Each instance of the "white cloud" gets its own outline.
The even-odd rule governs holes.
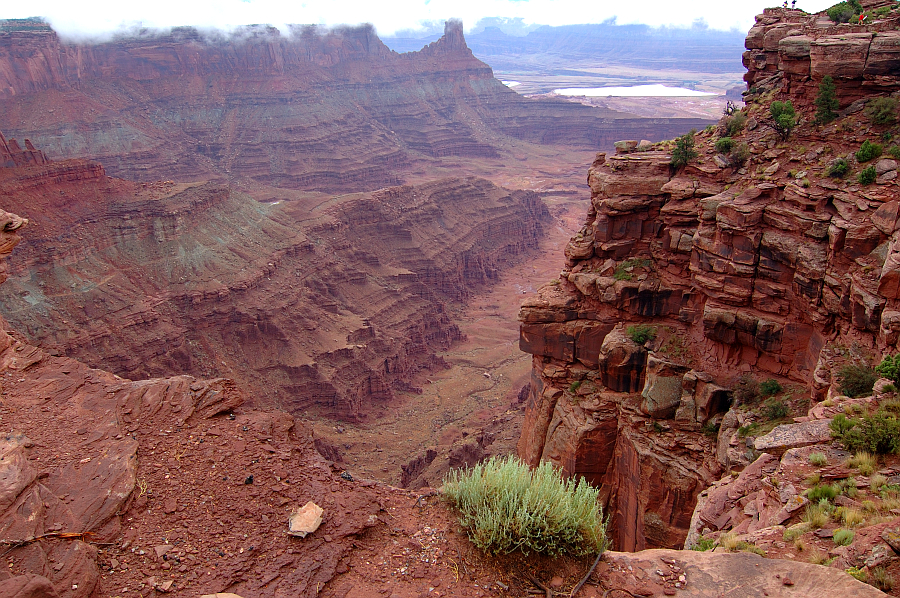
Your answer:
[[[188,25],[209,28],[228,29],[247,24],[271,24],[277,26],[291,23],[331,25],[373,23],[381,35],[388,35],[399,30],[420,28],[423,22],[460,18],[468,28],[484,17],[520,17],[527,23],[558,25],[601,22],[614,17],[619,24],[641,23],[657,26],[667,25],[688,26],[697,19],[703,19],[711,28],[747,30],[753,23],[753,18],[774,0],[751,0],[747,2],[726,2],[707,0],[645,0],[641,2],[587,2],[580,0],[393,0],[380,2],[365,0],[160,0],[150,2],[112,0],[35,0],[30,2],[8,2],[0,11],[0,18],[46,17],[59,32],[71,35],[87,35],[107,33],[136,25],[154,28]],[[828,8],[834,1],[799,2],[799,7],[812,12]]]

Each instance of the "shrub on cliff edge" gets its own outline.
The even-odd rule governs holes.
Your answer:
[[[772,119],[772,126],[776,131],[786,141],[797,124],[799,119],[793,106],[791,101],[774,101],[770,106],[770,112]]]
[[[627,327],[626,332],[629,338],[634,342],[641,345],[645,344],[647,342],[656,338],[657,332],[655,327],[647,325],[634,325]]]
[[[508,553],[518,550],[556,555],[565,552],[580,554],[595,554],[606,549],[606,526],[598,500],[599,491],[585,481],[563,480],[561,472],[545,461],[533,470],[514,457],[495,457],[466,471],[451,470],[444,479],[443,497],[461,513],[460,522],[475,545],[490,553]]]
[[[670,165],[677,170],[685,166],[690,162],[698,157],[698,153],[695,149],[695,145],[694,132],[692,131],[675,139],[675,147],[672,152]]]
[[[831,20],[836,23],[847,23],[855,16],[861,14],[863,10],[859,0],[849,0],[847,1],[838,3],[827,9],[826,13]]]
[[[900,384],[900,353],[893,356],[887,355],[875,369],[876,373],[883,377],[891,380],[896,384]]]
[[[897,115],[898,103],[897,99],[890,97],[880,97],[868,103],[866,113],[874,125],[889,126],[895,124],[897,120]]]

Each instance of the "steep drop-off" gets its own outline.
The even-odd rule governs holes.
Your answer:
[[[404,182],[406,174],[451,157],[486,158],[508,155],[516,140],[590,148],[607,147],[623,136],[659,140],[707,123],[696,119],[642,119],[555,100],[527,100],[497,81],[488,66],[471,55],[458,22],[449,22],[444,37],[417,52],[399,55],[383,45],[370,26],[321,31],[313,27],[295,27],[287,37],[270,28],[254,27],[232,37],[204,37],[191,29],[176,29],[167,34],[148,33],[94,45],[64,44],[50,28],[33,21],[6,21],[0,32],[0,128],[12,137],[28,137],[54,159],[83,158],[99,160],[113,175],[136,180],[207,180],[212,174],[288,188],[339,191],[371,190]]]
[[[263,404],[295,411],[306,409],[351,420],[386,406],[398,390],[415,390],[420,370],[443,366],[435,354],[461,336],[446,307],[460,305],[472,291],[496,279],[501,266],[535,248],[549,216],[537,193],[507,191],[481,179],[446,179],[418,186],[394,187],[371,193],[330,198],[299,196],[263,203],[220,183],[191,184],[137,183],[108,178],[97,163],[74,160],[0,170],[0,189],[5,205],[32,220],[32,241],[12,262],[13,279],[0,291],[0,305],[13,324],[46,347],[133,378],[180,373],[233,376]]]
[[[870,186],[855,183],[861,166],[854,155],[864,140],[880,141],[896,133],[896,125],[874,125],[864,111],[867,102],[900,90],[895,50],[900,20],[893,11],[864,25],[834,25],[825,16],[768,8],[747,37],[748,93],[745,127],[734,134],[734,144],[747,143],[747,162],[716,152],[714,142],[725,133],[726,122],[697,136],[699,158],[677,171],[670,166],[672,144],[640,148],[625,143],[616,155],[599,154],[588,174],[592,203],[583,230],[568,244],[564,272],[523,305],[520,348],[534,355],[532,382],[519,454],[531,464],[547,459],[604,487],[619,549],[680,545],[687,532],[697,494],[729,469],[739,469],[751,459],[753,443],[735,432],[757,416],[745,407],[733,410],[731,389],[740,374],[778,378],[814,400],[840,394],[836,372],[845,362],[877,360],[882,352],[896,352],[900,326],[897,161],[884,158],[873,161],[878,181]],[[837,120],[824,126],[814,123],[814,101],[824,75],[834,77],[842,109]],[[801,120],[786,142],[775,132],[769,110],[771,101],[792,99]],[[830,166],[839,158],[845,158],[852,172],[845,180],[828,176]]]

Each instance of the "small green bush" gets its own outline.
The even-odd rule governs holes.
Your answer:
[[[823,499],[831,502],[840,492],[840,488],[834,485],[828,484],[823,485],[817,485],[810,489],[807,494],[807,498],[812,502],[817,503]]]
[[[564,480],[558,470],[545,461],[533,470],[514,457],[496,457],[465,471],[451,470],[444,479],[443,497],[461,513],[460,522],[475,545],[491,554],[508,553],[519,550],[526,554],[532,551],[552,555],[570,552],[577,554],[594,554],[604,551],[607,545],[602,511],[598,505],[598,491],[584,481]]]
[[[897,384],[900,384],[900,353],[893,356],[886,356],[879,365],[875,367],[875,372],[881,376],[889,379],[893,381]]]
[[[742,112],[737,112],[725,118],[725,126],[726,136],[733,137],[742,131],[747,121],[747,116]]]
[[[750,152],[749,145],[745,142],[741,142],[733,147],[729,155],[729,159],[732,164],[740,166],[744,164],[750,157]]]
[[[735,144],[733,139],[730,137],[720,137],[715,143],[715,148],[718,153],[724,154],[728,154],[733,148]]]
[[[881,156],[883,148],[880,144],[871,142],[869,140],[865,140],[862,144],[859,150],[855,154],[857,159],[861,164]]]
[[[827,9],[826,13],[831,20],[836,23],[848,23],[853,17],[857,16],[863,12],[862,7],[858,0],[848,0],[834,5]]]
[[[851,397],[856,397],[865,395],[871,393],[872,389],[877,378],[874,370],[867,366],[856,364],[844,365],[838,372],[842,380],[841,385],[841,392],[845,395]]]
[[[900,146],[896,145],[892,145],[887,151],[892,157],[896,159],[900,159]]]
[[[819,91],[815,103],[817,108],[816,117],[816,121],[821,124],[825,124],[834,120],[838,116],[837,111],[839,107],[839,103],[836,94],[836,88],[833,79],[830,75],[826,75],[822,80],[819,86]]]
[[[846,160],[841,158],[834,161],[827,171],[827,175],[832,178],[842,178],[848,174],[850,170],[849,164]]]
[[[827,463],[827,459],[824,453],[818,452],[814,452],[816,453],[811,453],[808,457],[810,464],[817,467],[824,467]]]
[[[774,101],[770,106],[770,112],[773,122],[772,126],[779,134],[786,141],[798,122],[798,117],[792,104],[790,101],[780,102],[782,101]]]
[[[874,166],[868,166],[860,172],[857,178],[857,182],[863,185],[867,185],[871,184],[875,182],[877,178],[877,174],[876,170]]]
[[[837,414],[830,424],[832,436],[840,441],[848,451],[867,451],[878,454],[896,453],[900,452],[900,422],[894,414],[881,411],[871,415],[865,415],[859,418],[848,419],[842,414]]]
[[[833,540],[836,545],[841,546],[845,546],[850,545],[853,541],[855,535],[853,531],[848,529],[836,529],[833,534]]]
[[[873,124],[883,126],[889,126],[897,123],[897,113],[898,103],[897,99],[889,97],[882,97],[869,102],[866,111],[867,116],[869,117]]]
[[[626,333],[631,340],[636,343],[642,345],[655,338],[657,334],[657,330],[655,327],[647,325],[633,325],[626,328]]]
[[[770,378],[762,382],[759,386],[759,390],[760,394],[764,397],[770,397],[779,393],[783,390],[782,387],[778,381]]]
[[[787,416],[789,412],[787,405],[781,400],[774,397],[770,397],[763,403],[764,415],[769,421],[781,419]]]
[[[582,380],[576,380],[571,383],[569,389],[571,393],[574,393],[579,389],[583,382]]]
[[[690,132],[675,139],[675,146],[671,156],[671,166],[677,170],[685,166],[690,162],[697,158],[699,155],[695,148],[694,132]]]
[[[701,536],[697,541],[692,548],[692,550],[697,551],[707,551],[711,550],[716,547],[716,542],[711,538]]]

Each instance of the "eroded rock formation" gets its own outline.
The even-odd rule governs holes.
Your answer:
[[[413,167],[420,171],[449,157],[498,158],[515,139],[588,148],[607,147],[623,135],[656,140],[672,136],[682,129],[705,126],[705,120],[638,119],[625,114],[593,109],[561,100],[528,101],[493,78],[491,68],[474,58],[463,37],[461,23],[449,22],[444,37],[418,52],[399,55],[384,46],[370,26],[321,31],[313,27],[295,27],[287,37],[267,27],[252,27],[230,38],[206,37],[192,29],[176,29],[164,35],[149,32],[96,45],[63,43],[49,27],[33,21],[5,21],[0,30],[0,128],[12,136],[27,136],[54,159],[81,158],[100,160],[113,175],[136,180],[206,180],[215,175],[281,187],[347,192],[400,184]]]
[[[741,373],[790,380],[806,387],[814,400],[839,394],[831,372],[847,358],[850,345],[872,358],[897,348],[897,220],[896,161],[879,161],[877,185],[855,184],[860,165],[854,154],[863,140],[877,141],[885,128],[871,124],[858,98],[883,96],[897,88],[895,78],[872,70],[878,54],[811,53],[812,69],[801,77],[785,54],[793,39],[818,39],[824,44],[839,31],[845,40],[892,38],[900,19],[892,12],[866,26],[824,26],[823,16],[769,8],[747,38],[750,69],[746,128],[734,136],[734,144],[747,143],[747,163],[717,153],[713,141],[726,134],[724,125],[697,134],[700,158],[679,171],[670,166],[672,145],[659,144],[641,151],[634,143],[622,144],[617,155],[598,154],[588,174],[592,204],[581,232],[569,243],[561,276],[522,305],[520,347],[534,356],[531,392],[518,453],[532,465],[543,459],[559,464],[567,474],[582,475],[605,488],[619,549],[667,546],[687,533],[687,518],[698,492],[730,467],[739,469],[748,461],[747,448],[734,432],[746,422],[742,413],[732,410],[730,389]],[[815,126],[813,102],[823,75],[834,76],[841,100],[841,118],[826,126]],[[771,127],[770,101],[793,98],[802,116],[786,144]],[[827,175],[837,157],[846,158],[854,173],[844,181]]]
[[[461,304],[472,291],[497,279],[501,266],[535,249],[550,215],[535,192],[508,192],[482,179],[447,179],[420,186],[393,187],[371,194],[326,200],[258,202],[222,183],[179,185],[168,183],[139,184],[108,178],[99,164],[73,160],[0,171],[0,188],[7,206],[32,218],[32,241],[15,257],[15,277],[0,291],[0,302],[11,322],[50,349],[134,379],[181,373],[231,376],[261,404],[297,412],[308,408],[340,418],[355,419],[387,406],[397,390],[415,390],[420,370],[444,366],[436,353],[461,336],[447,309]]]

